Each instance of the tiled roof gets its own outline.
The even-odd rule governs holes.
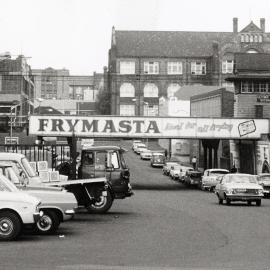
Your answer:
[[[188,86],[184,86],[177,91],[174,95],[176,97],[180,100],[191,100],[189,99],[193,96],[202,94],[222,88],[219,86],[211,86],[197,85],[191,86],[193,85],[186,85]]]
[[[235,64],[236,70],[239,74],[241,72],[254,71],[270,71],[270,54],[268,53],[256,53],[252,54],[248,53],[236,53],[235,56]]]
[[[213,55],[213,43],[216,42],[221,45],[233,41],[234,35],[232,32],[199,32],[169,31],[116,31],[116,53],[118,57],[192,57],[196,56],[200,57]]]

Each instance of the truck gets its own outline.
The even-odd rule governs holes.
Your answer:
[[[134,194],[130,182],[130,172],[124,158],[125,149],[118,146],[106,146],[88,146],[82,147],[81,152],[77,156],[76,161],[77,159],[77,180],[71,180],[75,183],[78,181],[83,182],[89,179],[96,181],[99,179],[106,179],[106,191],[101,193],[100,197],[86,207],[90,213],[103,213],[108,211],[111,207],[115,199],[122,199],[130,197]],[[61,174],[64,174],[70,177],[71,173],[71,167],[66,161],[57,168]],[[84,199],[79,195],[77,199],[79,204],[83,204]],[[69,187],[65,186],[68,190]]]

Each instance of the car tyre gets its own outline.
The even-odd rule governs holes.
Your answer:
[[[111,192],[107,191],[107,196],[102,196],[101,201],[99,202],[93,203],[87,206],[87,209],[89,213],[98,214],[106,213],[111,207],[113,202],[113,200]]]
[[[37,231],[38,233],[43,235],[55,233],[57,230],[60,224],[60,218],[56,212],[52,210],[41,210],[43,211],[43,215],[37,223],[36,225]]]
[[[5,211],[0,213],[0,240],[3,241],[8,241],[15,240],[19,235],[21,231],[22,227],[21,221],[20,219],[15,213],[7,211]]]
[[[261,199],[260,199],[256,201],[256,206],[261,206]]]

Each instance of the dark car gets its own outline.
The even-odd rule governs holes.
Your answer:
[[[186,185],[199,186],[201,185],[202,177],[202,172],[194,170],[188,170],[187,172],[186,170],[186,175],[184,177],[184,182]]]
[[[163,167],[163,166],[165,163],[165,157],[163,153],[152,153],[151,162],[151,166],[154,167]]]

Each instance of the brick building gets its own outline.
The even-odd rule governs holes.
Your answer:
[[[233,73],[234,54],[238,52],[252,53],[257,52],[267,52],[270,48],[270,34],[265,32],[265,18],[260,18],[260,28],[251,22],[242,30],[238,32],[238,19],[234,17],[232,32],[153,31],[116,31],[114,26],[112,30],[111,47],[109,53],[108,88],[111,94],[111,108],[112,114],[119,115],[148,115],[150,106],[151,115],[159,115],[159,98],[163,96],[166,97],[170,96],[185,85],[215,85],[221,87],[225,87],[229,90],[233,90],[233,84],[225,79],[228,75]]]
[[[230,91],[226,91],[223,87],[219,89],[202,94],[192,96],[190,99],[190,116],[195,117],[217,117],[232,118],[234,115],[233,106],[234,108],[234,93]],[[194,140],[190,142],[190,156],[196,155],[198,158],[198,163],[199,167],[206,169],[211,168],[222,168],[229,169],[233,166],[230,157],[230,144],[229,140],[209,139],[204,139],[202,140]]]
[[[235,87],[234,117],[253,118],[270,118],[270,54],[268,53],[245,54],[241,53],[234,54],[235,67],[233,76],[232,74],[226,79],[230,82],[233,82]],[[231,142],[231,151],[234,159],[238,167],[242,171],[258,172],[266,171],[270,171],[269,164],[269,137],[266,133],[259,141],[241,140]]]
[[[34,86],[32,74],[30,66],[28,65],[25,57],[21,55],[14,59],[9,56],[0,59],[0,115],[2,127],[2,130],[4,125],[6,130],[10,122],[10,118],[12,118],[14,127],[22,127],[27,121],[28,115],[32,113],[34,109],[33,103],[34,95]]]
[[[96,112],[95,105],[97,101],[97,96],[104,86],[104,75],[101,73],[95,73],[91,76],[74,75],[70,75],[69,70],[63,69],[57,70],[52,68],[48,68],[43,70],[33,70],[35,87],[35,97],[43,99],[41,102],[35,101],[35,107],[42,106],[51,106],[55,109],[65,114],[95,114]]]

